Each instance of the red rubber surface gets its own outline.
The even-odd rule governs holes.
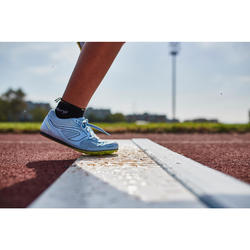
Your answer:
[[[33,135],[27,134],[28,135],[1,134],[0,137],[0,207],[26,207],[31,202],[52,183],[80,156],[80,154],[59,144],[53,142],[37,134]]]
[[[69,148],[51,141],[37,134],[0,134],[0,207],[26,207],[42,192],[60,176],[81,154]],[[136,134],[128,133],[126,134],[115,134],[110,137],[104,135],[99,137],[111,139],[112,138],[120,139],[141,138],[148,138],[168,148],[206,165],[250,183],[250,133],[246,134],[148,134]]]

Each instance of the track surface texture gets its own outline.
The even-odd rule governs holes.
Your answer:
[[[59,144],[53,142],[37,134],[23,134],[19,135],[9,134],[0,135],[0,207],[26,207],[42,192],[62,174],[80,155],[80,154]]]
[[[17,207],[26,207],[63,173],[81,154],[71,149],[56,143],[37,134],[0,134],[0,207],[16,208]],[[114,134],[111,136],[100,135],[101,138],[110,139],[149,138],[157,143],[203,164],[233,176],[246,182],[250,183],[250,133],[244,134],[146,134],[126,133],[124,134]]]

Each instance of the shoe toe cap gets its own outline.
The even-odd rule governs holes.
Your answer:
[[[116,142],[109,142],[105,145],[110,149],[118,149],[118,143]]]

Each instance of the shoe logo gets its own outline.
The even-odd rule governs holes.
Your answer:
[[[55,109],[63,114],[68,114],[69,112],[70,111],[66,111],[59,108],[57,108]]]
[[[83,131],[75,127],[71,127],[62,125],[56,125],[50,118],[49,120],[50,122],[55,128],[60,129],[63,134],[68,140],[75,141],[80,141],[88,137],[85,131]]]
[[[61,129],[61,131],[66,138],[69,139],[70,139],[80,136],[80,132],[76,130],[72,129]]]
[[[69,138],[69,140],[77,142],[75,141],[82,141],[82,140],[87,138],[87,135],[85,134],[80,135],[82,136],[78,136]]]

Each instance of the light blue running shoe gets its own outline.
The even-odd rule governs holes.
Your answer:
[[[44,136],[57,142],[72,148],[80,152],[92,155],[97,155],[112,154],[118,150],[118,143],[102,140],[97,137],[92,129],[93,128],[102,132],[108,135],[111,135],[102,129],[92,124],[88,123],[88,120],[83,117],[81,118],[73,118],[61,119],[57,117],[54,110],[50,110],[43,122],[40,129],[40,133]]]

